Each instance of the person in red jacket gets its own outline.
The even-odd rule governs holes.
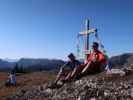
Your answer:
[[[97,42],[94,42],[92,46],[92,53],[88,54],[87,57],[87,61],[83,64],[81,65],[73,72],[71,77],[74,78],[80,74],[80,75],[91,74],[98,73],[102,72],[105,68],[106,64],[107,66],[107,61],[104,54],[98,49],[99,45]]]

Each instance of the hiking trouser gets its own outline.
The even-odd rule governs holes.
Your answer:
[[[65,68],[61,68],[57,76],[57,78],[61,79],[59,80],[64,80],[71,71],[72,73],[72,69],[68,67],[63,67]]]
[[[94,74],[99,73],[103,71],[104,71],[106,65],[101,63],[102,64],[98,63],[90,62],[89,66],[88,64],[82,65],[79,67],[80,72],[81,72],[85,69],[84,68],[88,66],[88,68],[86,72],[86,74]]]

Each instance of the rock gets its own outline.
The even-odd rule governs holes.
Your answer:
[[[129,75],[133,73],[133,68],[129,67],[124,67],[122,70],[124,71],[126,75]]]
[[[133,99],[133,88],[131,88],[131,96]]]
[[[125,76],[126,74],[126,72],[125,72],[120,69],[111,69],[111,75],[116,76]]]
[[[92,98],[89,99],[91,100],[98,100],[94,97]]]
[[[105,98],[106,96],[110,96],[110,91],[109,90],[105,90],[104,93]]]
[[[85,96],[79,96],[77,100],[85,100]]]

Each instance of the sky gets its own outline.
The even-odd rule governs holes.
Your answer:
[[[53,58],[62,59],[66,59],[66,56],[71,52],[76,53],[76,37],[78,33],[85,30],[85,20],[89,18],[90,20],[90,27],[94,27],[98,29],[98,32],[102,42],[104,45],[109,55],[111,56],[128,52],[133,52],[133,22],[133,0],[0,0],[0,58],[8,58],[12,59],[25,58],[46,58],[55,59]],[[81,38],[81,44],[80,42],[81,48],[83,43]]]

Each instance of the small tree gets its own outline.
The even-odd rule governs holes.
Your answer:
[[[16,72],[17,73],[26,73],[26,69],[21,65],[21,66],[16,63],[12,71]]]
[[[19,72],[19,67],[17,63],[16,63],[12,71],[17,72],[15,73]]]

